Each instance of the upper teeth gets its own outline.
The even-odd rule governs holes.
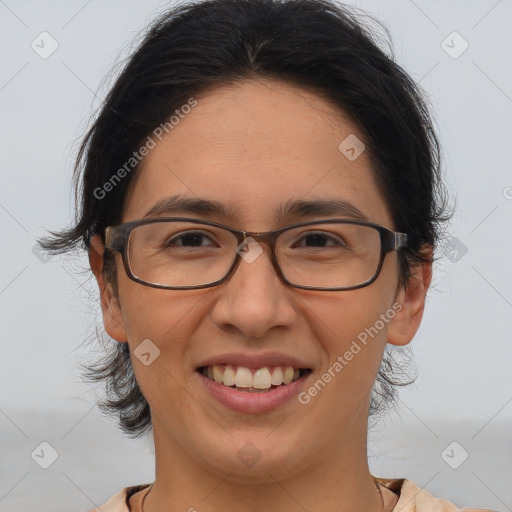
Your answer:
[[[241,366],[235,367],[229,365],[218,365],[208,366],[205,373],[207,374],[208,378],[226,386],[234,386],[244,388],[267,389],[274,385],[289,384],[300,377],[300,371],[290,366],[283,366],[265,367],[254,370]]]

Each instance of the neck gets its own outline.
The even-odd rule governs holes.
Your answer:
[[[366,446],[366,428],[355,428],[353,432],[360,432],[359,436],[343,436],[344,442],[335,447],[329,446],[328,454],[322,454],[312,463],[292,471],[280,472],[277,466],[258,464],[253,467],[254,473],[250,476],[242,477],[234,471],[222,473],[188,453],[170,436],[154,416],[153,421],[156,461],[156,478],[150,493],[144,503],[144,512],[186,510],[204,512],[216,512],[236,509],[248,512],[259,512],[263,510],[278,510],[288,512],[304,509],[313,512],[352,512],[357,509],[372,512],[382,512],[382,501],[368,468]]]

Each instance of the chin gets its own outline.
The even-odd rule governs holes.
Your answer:
[[[233,437],[230,442],[222,445],[215,445],[210,444],[200,451],[205,463],[215,471],[224,474],[230,474],[229,481],[241,484],[262,484],[275,483],[276,479],[280,480],[300,471],[301,464],[304,460],[304,454],[302,450],[298,450],[296,446],[304,446],[304,443],[289,437],[275,435],[271,441],[268,431],[262,434],[250,436],[246,430],[243,434],[237,435],[233,432]]]

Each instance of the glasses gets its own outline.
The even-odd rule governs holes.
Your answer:
[[[382,226],[365,221],[333,219],[298,223],[268,232],[246,232],[213,222],[189,218],[148,218],[105,228],[105,254],[109,251],[121,252],[124,268],[129,278],[141,284],[157,288],[178,290],[206,288],[221,284],[231,276],[239,264],[241,258],[250,263],[263,252],[261,243],[270,246],[272,262],[279,276],[288,285],[302,289],[340,291],[360,288],[370,285],[378,278],[386,254],[405,246],[407,242],[407,234],[394,232]]]

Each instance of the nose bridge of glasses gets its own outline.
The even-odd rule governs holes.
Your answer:
[[[264,232],[260,232],[238,231],[236,234],[238,241],[236,252],[236,264],[234,265],[237,269],[243,259],[245,263],[253,264],[255,260],[260,258],[263,253],[267,252],[271,264],[279,275],[281,273],[279,268],[275,268],[276,264],[278,267],[279,265],[275,256],[274,244],[278,234],[272,231]],[[257,243],[256,248],[251,244]]]
[[[239,267],[242,262],[250,264],[251,270],[254,273],[254,261],[259,260],[261,265],[263,253],[267,252],[268,262],[265,262],[266,271],[268,271],[268,263],[272,267],[279,278],[282,274],[275,253],[275,241],[280,232],[268,231],[238,231],[232,233],[238,238],[236,250],[235,259],[227,276],[231,276],[238,271]]]
[[[274,230],[272,231],[260,232],[240,231],[239,236],[242,241],[238,244],[236,252],[237,252],[238,260],[242,259],[251,264],[255,259],[260,257],[262,253],[267,252],[269,260],[274,267],[277,273],[281,273],[275,247],[276,241],[283,230]],[[245,257],[244,253],[245,245],[241,251],[239,247],[245,243],[247,246],[252,239],[257,244],[256,248],[252,248],[254,256]],[[251,247],[249,247],[249,251],[251,251]]]
[[[242,242],[250,238],[256,242],[261,245],[265,245],[271,247],[273,243],[277,237],[277,234],[273,231],[262,232],[258,232],[242,231],[241,236]]]

